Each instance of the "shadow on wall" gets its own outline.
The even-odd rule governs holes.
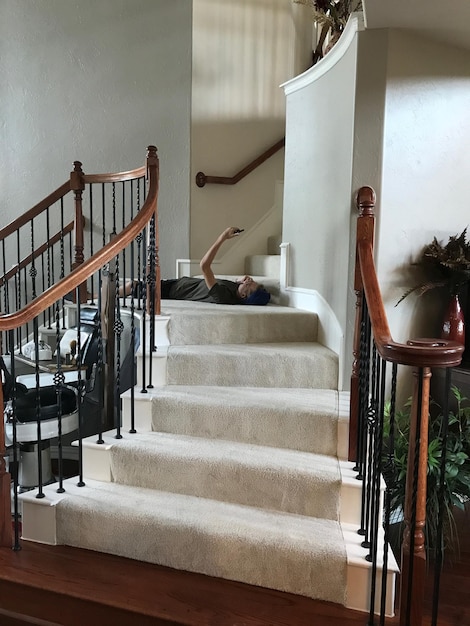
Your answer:
[[[208,175],[232,177],[284,136],[284,119],[229,122],[194,123],[192,129],[191,206],[191,258],[200,258],[222,230],[229,225],[238,226],[248,231],[274,206],[276,182],[284,179],[284,149],[280,150],[235,185],[208,184],[202,188],[197,187],[195,180],[196,172],[201,171]]]

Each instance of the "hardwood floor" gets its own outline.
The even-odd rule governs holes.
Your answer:
[[[293,595],[119,558],[114,556],[60,546],[52,547],[24,542],[22,551],[0,549],[0,625],[5,626],[20,626],[25,624],[76,626],[170,626],[366,626],[367,615],[338,606]],[[459,562],[445,564],[442,577],[440,610],[438,626],[470,626],[470,510],[458,516],[461,553]],[[429,575],[426,610],[423,626],[431,626],[432,576]],[[387,626],[398,626],[398,619],[387,620]]]

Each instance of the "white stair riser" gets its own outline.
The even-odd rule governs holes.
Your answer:
[[[270,255],[254,255],[247,258],[245,265],[245,272],[249,275],[273,277],[279,277],[280,273],[280,254]]]
[[[155,387],[164,387],[167,383],[167,354],[166,350],[162,348],[160,351],[149,353],[148,351],[145,356],[140,352],[136,355],[137,371],[137,388],[145,387],[149,384],[151,384]],[[145,381],[143,381],[144,373],[144,358],[145,360]]]

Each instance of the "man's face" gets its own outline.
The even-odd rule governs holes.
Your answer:
[[[244,299],[248,297],[258,289],[261,286],[256,282],[249,276],[245,276],[239,284],[238,289],[238,293],[241,298]]]

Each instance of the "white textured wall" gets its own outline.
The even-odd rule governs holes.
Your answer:
[[[191,210],[191,257],[199,259],[222,229],[229,225],[238,225],[250,230],[274,204],[275,182],[283,179],[284,154],[282,150],[235,186],[209,185],[200,190],[194,182],[196,173],[201,170],[208,175],[232,176],[283,136],[285,131],[285,110],[284,95],[279,85],[308,67],[311,59],[311,25],[309,14],[288,0],[194,0],[193,59]]]
[[[320,64],[310,70],[313,79],[305,86],[287,96],[286,149],[284,196],[283,240],[291,245],[291,270],[289,278],[289,286],[315,290],[323,296],[333,310],[344,332],[346,327],[349,253],[349,229],[351,209],[351,187],[355,99],[356,55],[357,49],[355,37],[345,53],[327,73],[316,79],[316,71],[320,69]]]
[[[67,179],[73,160],[80,160],[88,173],[132,169],[144,163],[146,146],[153,143],[158,146],[161,165],[160,221],[161,233],[161,264],[164,275],[174,275],[175,257],[187,256],[189,248],[189,191],[192,0],[82,0],[75,2],[60,0],[2,0],[0,11],[1,100],[0,179],[2,194],[0,209],[0,225],[4,225],[37,202]]]
[[[441,310],[436,304],[437,291],[432,298],[411,296],[397,307],[393,306],[404,291],[415,282],[409,271],[410,263],[416,259],[425,244],[429,243],[435,237],[446,242],[449,236],[460,232],[470,224],[470,177],[468,173],[468,157],[470,150],[470,52],[438,44],[397,30],[389,32],[383,156],[383,171],[379,201],[379,225],[377,243],[377,266],[392,333],[397,340],[404,341],[413,336],[435,335],[439,330]]]

